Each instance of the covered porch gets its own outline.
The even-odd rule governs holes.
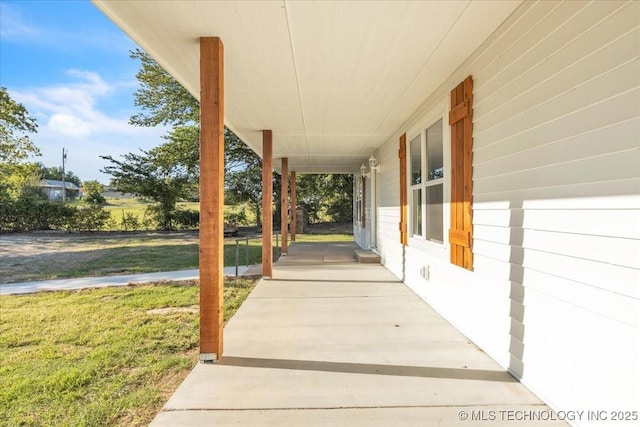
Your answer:
[[[296,243],[290,245],[289,254],[274,264],[274,278],[262,280],[225,328],[225,353],[216,364],[198,364],[153,421],[152,426],[199,425],[381,425],[468,425],[471,420],[492,420],[506,424],[533,419],[547,420],[544,425],[560,424],[548,407],[445,320],[382,265],[356,263],[353,258],[354,242]]]
[[[397,156],[381,158],[380,149],[387,140],[398,139],[406,122],[449,77],[520,5],[520,0],[500,2],[300,2],[278,1],[252,2],[145,2],[92,0],[103,11],[200,102],[200,361],[218,361],[225,353],[222,324],[223,271],[222,267],[224,187],[224,126],[232,130],[262,158],[262,220],[263,242],[273,241],[273,170],[282,176],[280,195],[281,224],[296,223],[294,208],[288,217],[289,206],[296,206],[296,173],[350,173],[361,186],[354,189],[362,197],[354,202],[354,226],[357,242],[367,249],[378,250],[380,194],[394,195],[394,208],[405,213],[399,224],[396,243],[406,236],[406,188],[403,198],[395,187],[379,188],[378,175],[392,170],[399,161]],[[272,272],[272,248],[266,243],[262,253],[262,277],[281,279]],[[456,110],[456,119],[471,123],[470,101]],[[288,254],[287,226],[281,228],[282,254]]]
[[[547,407],[507,374],[507,370],[564,415],[606,407],[635,411],[638,395],[638,190],[638,2],[414,1],[222,1],[164,2],[92,0],[201,103],[200,360],[207,363],[198,366],[157,418],[156,424],[238,423],[243,424],[387,424],[462,423],[470,421],[541,422]],[[288,222],[287,176],[295,186],[295,174],[345,173],[354,175],[354,237],[361,246],[375,250],[385,268],[320,256],[322,247],[296,244],[272,269],[271,248],[264,246],[262,275],[265,279],[226,328],[223,352],[222,291],[222,250],[225,124],[263,159],[263,240],[272,241],[273,169],[282,174],[281,224]],[[568,419],[576,425],[598,421],[584,418]]]

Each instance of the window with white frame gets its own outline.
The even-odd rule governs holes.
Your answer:
[[[444,242],[444,211],[443,207],[444,181],[443,120],[440,119],[417,135],[410,141],[409,148],[411,203],[411,223],[413,236],[440,243]]]

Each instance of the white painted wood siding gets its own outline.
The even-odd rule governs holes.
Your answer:
[[[387,266],[438,311],[557,410],[637,410],[639,401],[640,269],[640,2],[566,2],[525,2],[481,48],[466,61],[376,154],[385,161],[379,179],[380,251]],[[419,126],[469,73],[474,76],[474,158],[473,162],[474,238],[474,273],[450,265],[448,248],[412,240],[404,251],[398,243],[398,136]],[[420,276],[420,268],[429,266],[429,280]]]
[[[400,213],[398,206],[400,201],[399,190],[400,183],[399,176],[399,161],[398,152],[400,143],[396,140],[385,145],[374,154],[378,158],[381,166],[378,175],[378,211],[379,239],[378,252],[381,257],[381,261],[394,275],[403,280],[403,260],[399,229]]]

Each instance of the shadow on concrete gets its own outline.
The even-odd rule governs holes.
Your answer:
[[[360,374],[431,378],[507,382],[517,382],[509,373],[502,371],[433,367],[405,366],[319,361],[235,357],[231,356],[223,356],[216,365],[256,368],[283,369],[292,370],[315,371]]]
[[[316,279],[299,279],[295,278],[289,279],[278,278],[276,279],[272,279],[273,282],[298,282],[305,283],[303,282],[316,283],[373,283],[396,284],[400,284],[403,283],[399,281],[379,280],[357,280],[349,279],[351,280],[329,279],[318,280]]]

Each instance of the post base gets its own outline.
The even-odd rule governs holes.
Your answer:
[[[216,353],[201,353],[200,355],[200,359],[199,359],[201,363],[214,363],[218,361],[218,358]]]

